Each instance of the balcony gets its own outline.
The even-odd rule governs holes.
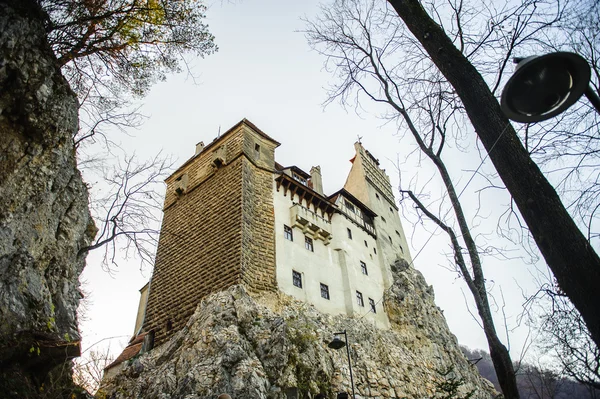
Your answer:
[[[303,233],[310,236],[314,239],[319,239],[323,241],[324,245],[328,245],[330,242],[332,237],[331,232],[331,223],[326,219],[318,215],[309,209],[299,204],[295,204],[290,208],[291,218],[291,223],[292,227],[296,227],[301,229]]]

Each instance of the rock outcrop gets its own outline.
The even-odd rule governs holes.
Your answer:
[[[27,391],[38,392],[48,370],[79,353],[79,336],[76,317],[76,311],[80,298],[78,278],[84,266],[85,256],[79,251],[88,245],[96,231],[89,213],[87,189],[77,169],[72,139],[78,128],[78,110],[77,99],[58,69],[55,57],[47,42],[43,25],[44,15],[35,1],[14,0],[0,2],[0,289],[0,391],[4,397],[28,397]]]
[[[320,393],[331,399],[338,392],[351,392],[348,364],[345,350],[334,350],[327,347],[335,332],[347,330],[357,398],[465,398],[471,393],[473,398],[489,398],[496,393],[492,387],[463,356],[441,313],[434,303],[432,289],[427,286],[421,274],[407,264],[398,263],[392,268],[397,282],[384,300],[393,325],[391,330],[380,330],[362,319],[322,314],[313,307],[281,294],[265,294],[259,297],[252,296],[240,285],[204,298],[185,327],[164,344],[127,362],[126,367],[112,379],[105,381],[98,396],[110,398],[161,398],[214,399],[221,393],[228,393],[234,398],[313,398]]]

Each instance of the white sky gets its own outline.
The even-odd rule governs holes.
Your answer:
[[[142,110],[149,118],[133,137],[122,137],[124,147],[147,159],[162,150],[178,159],[177,166],[193,155],[195,144],[200,141],[210,143],[219,131],[223,132],[243,118],[247,118],[269,135],[283,144],[276,151],[276,160],[283,165],[296,165],[308,171],[313,164],[322,166],[325,193],[331,193],[343,186],[354,153],[353,144],[360,134],[364,146],[379,159],[397,188],[396,159],[414,148],[410,138],[400,139],[394,127],[366,114],[357,117],[353,110],[345,111],[336,103],[324,110],[321,104],[325,98],[324,88],[332,77],[322,69],[323,59],[309,49],[303,34],[296,31],[303,29],[302,15],[310,17],[318,12],[315,1],[294,2],[255,0],[236,3],[216,2],[207,12],[210,28],[220,49],[217,54],[195,61],[194,70],[199,77],[195,83],[184,75],[170,76],[167,82],[156,85],[144,102]],[[119,352],[133,333],[140,288],[149,280],[150,270],[140,271],[136,262],[124,262],[113,277],[101,270],[98,252],[88,255],[88,265],[82,277],[91,304],[81,325],[84,351],[99,340],[111,337],[123,338],[104,341],[94,350],[110,342],[112,351]],[[439,234],[429,241],[430,233],[420,225],[415,226],[403,220],[417,268],[434,287],[437,304],[443,309],[450,328],[462,344],[475,348],[488,348],[483,332],[466,309],[465,298],[470,295],[457,275],[443,268],[450,263],[444,254],[450,252],[445,237]],[[530,266],[520,261],[500,262],[486,258],[484,267],[497,300],[501,301],[500,285],[507,305],[503,311],[513,329],[523,301],[522,287],[532,294]],[[507,202],[506,197],[497,193],[484,194],[482,201],[485,205],[484,218],[472,219],[482,233],[492,233],[498,213]],[[447,158],[454,175],[460,177],[457,185],[461,190],[479,163],[479,156],[473,150],[473,155],[463,154]],[[423,183],[429,178],[431,169],[425,161],[418,167],[408,164],[402,166],[403,174],[420,176]],[[528,331],[521,328],[511,333],[511,352],[516,359]],[[465,191],[463,198],[471,217],[476,206],[472,191],[482,185],[475,180]],[[497,312],[497,328],[504,337],[503,312]],[[432,195],[439,196],[442,190],[433,186]],[[492,223],[487,228],[486,215]]]

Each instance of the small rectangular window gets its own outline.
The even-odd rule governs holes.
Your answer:
[[[364,307],[364,302],[362,293],[358,291],[356,291],[356,295],[357,303],[359,306]]]
[[[392,242],[393,244],[392,238],[391,240],[391,236],[388,236],[388,238],[391,244]]]
[[[350,228],[347,228],[347,232],[349,240],[350,239],[352,239],[352,232]]]
[[[368,244],[366,240],[364,241],[365,247],[368,247]]]
[[[314,249],[313,242],[312,238],[305,236],[305,248],[310,251],[313,252],[314,252]]]
[[[376,197],[379,201],[380,199],[380,198],[378,194],[376,192]]]
[[[255,144],[255,149],[254,147],[255,153],[255,155],[256,159],[260,159],[260,146],[259,144]]]
[[[374,254],[377,254],[376,248],[375,247],[373,248]]]
[[[381,220],[385,223],[386,223],[386,219],[383,217],[381,217]]]
[[[326,285],[322,283],[320,283],[321,297],[326,299],[329,300],[330,298],[329,291],[329,287]]]
[[[293,270],[292,273],[293,281],[293,285],[299,288],[302,288],[302,278],[301,273],[298,272]]]
[[[284,225],[284,237],[288,240],[293,241],[293,232],[292,228],[286,225]]]
[[[397,231],[395,231],[398,236],[401,237],[401,236],[400,232],[396,230]]]
[[[368,275],[368,272],[366,263],[362,261],[360,261],[360,265],[362,273],[362,274],[367,275]]]
[[[393,213],[393,211],[392,207],[389,207],[390,212]]]
[[[348,201],[344,199],[344,204],[352,213],[356,213],[356,211],[354,205]]]
[[[369,298],[369,302],[370,308],[373,313],[377,313],[376,308],[376,306],[375,301],[371,298]]]

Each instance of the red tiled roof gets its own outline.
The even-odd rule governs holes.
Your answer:
[[[116,359],[112,363],[105,367],[105,370],[109,369],[118,365],[132,358],[137,355],[140,351],[145,337],[148,333],[143,333],[136,336],[132,337],[128,345]]]

